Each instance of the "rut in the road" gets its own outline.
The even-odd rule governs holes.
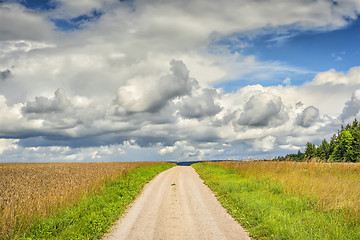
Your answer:
[[[145,187],[143,192],[133,204],[129,210],[119,221],[112,232],[106,238],[107,240],[122,239],[126,240],[137,239],[162,239],[166,240],[197,239],[250,239],[248,235],[245,231],[226,211],[217,200],[215,196],[208,187],[203,184],[203,182],[193,168],[176,166],[160,174]]]

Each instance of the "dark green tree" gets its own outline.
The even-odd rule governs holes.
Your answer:
[[[316,150],[317,157],[321,159],[322,160],[328,160],[330,155],[330,144],[324,139],[321,144],[321,145],[317,147],[317,152]]]
[[[339,133],[338,138],[338,142],[335,146],[334,150],[332,154],[332,158],[333,160],[338,162],[343,161],[348,161],[346,162],[354,161],[353,143],[354,139],[349,130],[344,130]]]
[[[336,146],[338,142],[337,136],[338,135],[334,134],[331,139],[329,145],[329,157],[331,161],[332,159],[331,160],[332,156],[332,155],[334,151],[335,147]]]
[[[316,146],[313,144],[309,142],[307,142],[306,147],[305,153],[305,157],[309,158],[313,158],[316,157]]]
[[[299,150],[298,151],[297,156],[298,161],[304,161],[305,156],[306,155]]]
[[[353,158],[352,160],[353,162],[358,161],[360,160],[360,127],[358,122],[357,119],[355,119],[351,127],[350,132],[353,138],[352,147],[353,154]]]
[[[347,124],[344,128],[343,124],[340,129],[337,133],[332,136],[329,143],[324,139],[321,144],[317,148],[313,143],[307,142],[306,146],[305,153],[301,153],[300,151],[296,154],[290,154],[286,155],[285,159],[292,161],[304,161],[304,159],[310,159],[316,157],[324,161],[335,161],[340,162],[344,161],[349,162],[360,162],[360,124],[355,118],[352,124]]]

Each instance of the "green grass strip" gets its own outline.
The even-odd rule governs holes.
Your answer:
[[[174,165],[166,164],[160,164],[158,165],[141,167],[131,171],[125,175],[116,180],[106,184],[101,194],[97,193],[90,193],[79,202],[61,212],[57,215],[48,219],[40,221],[33,226],[30,230],[18,239],[100,239],[110,228],[119,217],[125,210],[128,205],[133,201],[143,188],[146,183],[151,180],[154,176],[163,171],[172,167]]]
[[[193,167],[204,181],[215,193],[219,201],[238,222],[249,231],[251,237],[258,239],[360,239],[360,228],[359,223],[352,219],[350,214],[344,210],[331,210],[325,211],[317,208],[317,198],[303,197],[292,195],[284,190],[284,186],[280,183],[267,179],[258,179],[254,177],[245,177],[218,166],[206,164],[194,164]]]

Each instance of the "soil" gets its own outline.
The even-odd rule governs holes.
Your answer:
[[[177,166],[163,172],[146,185],[142,193],[105,238],[107,240],[123,239],[130,240],[154,239],[159,240],[211,239],[217,240],[226,239],[250,239],[248,234],[226,211],[217,200],[213,192],[206,186],[192,167],[186,166]]]

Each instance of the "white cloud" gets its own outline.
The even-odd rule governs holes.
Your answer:
[[[215,89],[211,89],[205,88],[200,91],[195,97],[194,94],[190,97],[186,97],[180,100],[178,104],[178,105],[180,109],[179,111],[180,115],[186,118],[204,118],[204,117],[216,115],[218,113],[222,110],[220,106],[218,106],[214,101],[216,96],[217,98],[217,93]]]
[[[166,146],[166,147],[159,150],[158,153],[161,155],[165,155],[171,153],[173,153],[177,148],[177,146]]]
[[[10,107],[7,105],[7,101],[5,97],[1,95],[0,96],[0,116],[1,116],[0,120],[0,124],[1,128],[0,130],[6,131],[10,129],[16,129],[15,125],[19,123],[19,119],[21,119],[21,115],[19,107],[21,106],[16,106]]]
[[[13,40],[40,40],[44,39],[51,37],[52,24],[46,20],[46,16],[39,13],[26,10],[25,8],[18,4],[6,3],[2,3],[0,6],[0,41]]]
[[[341,114],[341,116],[340,116],[342,120],[347,120],[350,118],[354,118],[359,113],[360,109],[360,88],[353,93],[353,94],[350,100],[346,102]]]
[[[17,147],[16,143],[20,140],[16,139],[1,139],[0,137],[0,154],[3,154],[4,151],[10,149],[17,148]]]
[[[310,127],[319,117],[319,111],[316,107],[310,106],[306,108],[305,108],[302,113],[298,115],[297,120],[297,124],[298,122],[299,126],[306,127]]]
[[[282,84],[283,83],[286,87],[287,86],[291,85],[291,78],[287,77],[283,80]]]
[[[185,65],[182,61],[177,61],[173,60],[170,62],[171,68],[171,74],[162,77],[158,79],[149,79],[139,78],[131,79],[123,86],[119,88],[116,100],[116,103],[123,107],[130,112],[141,112],[145,111],[156,112],[168,103],[171,99],[185,95],[190,94],[193,87],[197,85],[197,81],[189,77],[189,72]]]
[[[92,147],[76,148],[71,148],[67,146],[50,146],[28,147],[23,147],[15,144],[19,141],[17,140],[12,140],[13,142],[8,141],[4,143],[4,140],[0,139],[0,152],[2,149],[6,157],[0,155],[0,162],[78,162],[89,161],[87,162],[103,160],[104,161],[112,161],[119,160],[118,157],[125,154],[126,146],[124,145],[112,145]]]
[[[288,151],[299,151],[301,148],[300,147],[289,144],[285,145],[279,145],[279,146],[280,149],[284,149]]]
[[[0,41],[0,58],[10,58],[12,54],[13,55],[17,55],[26,53],[32,50],[36,50],[48,48],[55,48],[55,45],[46,43],[41,41],[18,40],[10,40],[8,41]]]
[[[327,85],[325,84],[334,85],[356,85],[360,84],[360,80],[358,77],[360,73],[360,67],[354,67],[349,70],[347,74],[346,74],[342,72],[337,72],[333,69],[329,70],[330,71],[320,73],[316,75],[315,79],[311,82],[311,84],[316,85]]]
[[[270,93],[261,93],[256,95],[251,96],[249,100],[245,103],[244,107],[244,111],[241,113],[240,117],[237,122],[240,126],[241,125],[256,127],[275,126],[281,124],[287,120],[287,116],[286,112],[284,112],[283,108],[283,104],[281,98]]]
[[[257,151],[267,152],[274,149],[276,138],[273,136],[267,136],[267,137],[260,139],[258,139],[254,140],[253,147],[254,150]]]
[[[284,86],[270,86],[252,85],[227,93],[214,86],[225,81],[235,80],[250,75],[255,79],[276,79],[277,73],[308,73],[307,69],[292,67],[276,61],[262,62],[257,57],[229,51],[225,46],[213,45],[219,40],[239,33],[253,38],[270,26],[275,32],[278,26],[284,31],[318,30],[323,31],[345,27],[350,22],[344,19],[356,19],[360,9],[359,0],[340,1],[335,6],[331,1],[275,0],[265,1],[227,0],[219,4],[216,0],[204,1],[146,1],[140,0],[119,2],[114,0],[98,1],[82,1],[56,0],[57,8],[42,12],[30,11],[20,4],[0,3],[0,154],[3,161],[21,159],[18,161],[97,161],[101,159],[116,160],[119,155],[121,160],[187,159],[222,158],[251,154],[253,150],[260,154],[272,154],[281,149],[301,149],[307,140],[316,141],[332,133],[339,117],[346,119],[359,114],[358,104],[359,96],[354,90],[360,89],[360,67],[354,67],[346,73],[331,70],[320,73],[311,81],[301,86],[292,86],[289,77],[283,81]],[[102,13],[98,20],[82,23],[80,30],[60,32],[50,19],[57,18],[66,20],[90,14],[95,10]],[[235,39],[240,49],[245,49],[247,45]]]
[[[66,110],[71,104],[69,100],[67,98],[63,89],[58,89],[55,93],[55,95],[53,99],[49,99],[45,97],[39,96],[41,97],[36,97],[34,102],[28,102],[22,109],[23,113],[28,114],[40,114],[56,112],[62,112]]]

